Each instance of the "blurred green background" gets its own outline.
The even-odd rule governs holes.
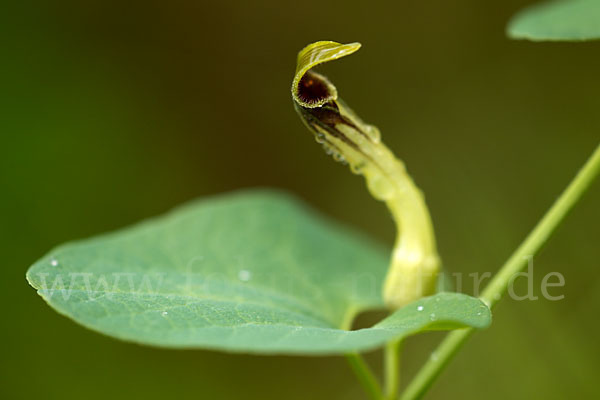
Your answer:
[[[406,162],[413,177],[426,194],[436,227],[441,255],[449,272],[495,272],[561,191],[600,140],[600,43],[556,44],[507,41],[504,25],[514,12],[531,2],[518,0],[487,2],[473,0],[376,2],[354,1],[218,1],[125,2],[105,1],[19,2],[6,7],[0,26],[2,46],[0,113],[1,152],[0,163],[3,316],[0,397],[7,399],[136,398],[363,399],[363,393],[342,358],[253,357],[204,351],[168,351],[127,344],[90,332],[52,311],[23,279],[30,263],[59,243],[119,228],[197,197],[253,186],[274,186],[294,192],[320,210],[391,245],[395,231],[384,207],[370,198],[361,179],[326,157],[294,113],[289,91],[297,51],[313,40],[361,41],[361,52],[321,70],[335,82],[342,96],[366,121],[379,125],[386,143]],[[471,340],[428,394],[427,399],[556,399],[597,397],[600,353],[597,313],[600,305],[600,185],[596,184],[535,262],[536,292],[545,273],[559,270],[566,278],[566,287],[552,292],[565,295],[564,301],[503,301],[495,312],[494,325]],[[429,334],[408,340],[403,361],[405,381],[426,358],[441,335]],[[368,358],[377,368],[381,356],[372,353]]]

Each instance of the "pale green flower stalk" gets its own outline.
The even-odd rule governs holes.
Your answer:
[[[348,164],[353,172],[364,176],[370,193],[377,199],[385,202],[391,213],[398,229],[398,234],[383,289],[384,301],[389,308],[397,309],[417,299],[434,293],[440,264],[431,219],[422,194],[406,171],[404,164],[381,142],[380,133],[376,127],[365,123],[339,98],[335,87],[326,77],[310,70],[316,65],[352,54],[360,48],[360,43],[344,44],[328,41],[321,41],[309,45],[299,52],[296,71],[292,86],[292,92],[295,108],[308,128],[314,133],[317,141],[337,160]]]

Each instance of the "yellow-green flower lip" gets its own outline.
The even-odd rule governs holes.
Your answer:
[[[301,106],[307,108],[313,108],[320,107],[332,100],[337,100],[337,90],[326,78],[313,72],[309,72],[313,67],[326,62],[338,59],[351,54],[357,51],[361,47],[360,43],[343,44],[331,41],[320,41],[311,44],[302,49],[298,54],[296,70],[292,85],[292,95],[294,100]]]
[[[325,77],[310,70],[315,66],[356,52],[361,47],[359,43],[344,44],[328,41],[321,41],[309,45],[299,52],[297,66],[292,88],[295,108],[302,120],[325,150],[337,160],[347,163],[353,171],[364,176],[369,190],[373,197],[386,203],[397,226],[398,233],[389,269],[382,288],[384,301],[390,309],[397,309],[417,299],[434,293],[441,262],[437,253],[433,227],[427,206],[420,191],[406,170],[404,163],[393,154],[381,140],[380,133],[377,128],[362,121],[338,96],[335,86]]]

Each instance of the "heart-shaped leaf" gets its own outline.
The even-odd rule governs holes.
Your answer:
[[[462,294],[444,293],[422,299],[399,310],[371,328],[352,331],[348,330],[352,320],[360,311],[382,308],[381,288],[388,261],[385,251],[364,237],[319,215],[288,195],[271,191],[250,191],[203,200],[181,207],[166,215],[108,235],[61,246],[36,263],[27,273],[28,280],[52,308],[85,326],[113,337],[151,345],[182,348],[203,348],[255,353],[336,354],[374,349],[390,340],[425,330],[488,326],[491,318],[489,309],[478,300]]]
[[[510,22],[507,29],[508,35],[513,38],[540,41],[572,41],[596,39],[600,39],[600,0],[558,0],[534,5],[518,13]]]

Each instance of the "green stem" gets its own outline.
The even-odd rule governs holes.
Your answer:
[[[366,363],[360,355],[355,353],[352,353],[345,356],[351,368],[357,377],[360,383],[372,400],[384,400],[380,386],[377,380]]]
[[[385,349],[384,354],[385,388],[385,399],[392,400],[397,398],[400,381],[400,353],[402,345],[402,340],[395,340],[387,343]]]
[[[577,175],[525,240],[517,249],[491,281],[482,294],[481,299],[492,307],[498,302],[506,290],[512,277],[526,266],[528,258],[537,253],[560,224],[589,187],[600,171],[600,144]],[[434,352],[435,357],[431,357],[417,374],[402,395],[400,400],[413,400],[421,398],[458,350],[473,333],[473,329],[465,329],[450,332]]]

